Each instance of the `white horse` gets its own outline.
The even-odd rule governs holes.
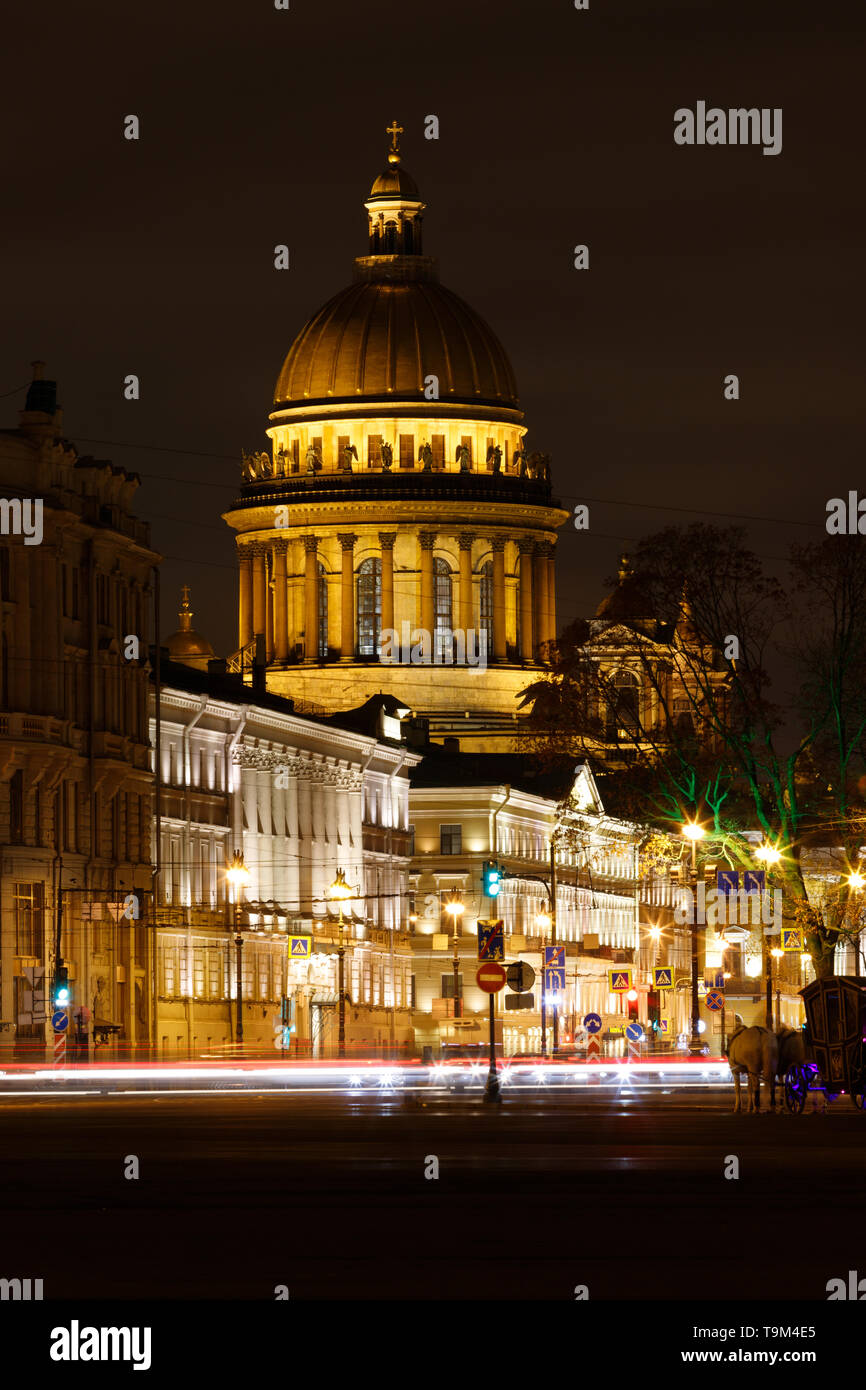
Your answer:
[[[727,1054],[730,1068],[735,1081],[736,1095],[734,1111],[738,1114],[742,1109],[741,1079],[744,1074],[748,1077],[748,1113],[760,1111],[760,1084],[762,1077],[770,1086],[770,1108],[775,1109],[775,1080],[778,1067],[778,1045],[775,1033],[765,1028],[757,1026],[746,1027],[740,1015],[735,1015],[736,1028],[728,1041]]]

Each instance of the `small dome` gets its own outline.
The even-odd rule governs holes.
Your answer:
[[[210,643],[192,628],[192,619],[194,615],[190,605],[190,586],[184,585],[182,591],[182,602],[178,615],[180,626],[166,641],[170,659],[206,671],[208,660],[214,658],[214,650]]]
[[[368,200],[401,198],[413,201],[420,201],[420,193],[414,180],[407,170],[396,164],[392,164],[377,177],[371,189]]]
[[[620,559],[617,587],[601,601],[596,611],[595,617],[610,622],[641,622],[653,619],[654,614],[637,577],[632,571],[628,555],[623,554]]]

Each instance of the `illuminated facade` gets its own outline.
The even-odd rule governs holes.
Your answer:
[[[319,310],[296,337],[279,374],[268,429],[272,449],[245,458],[242,491],[225,519],[236,532],[239,567],[239,651],[233,664],[240,668],[258,635],[265,641],[268,688],[332,710],[354,707],[383,689],[429,718],[432,738],[459,736],[466,747],[512,747],[518,723],[516,698],[544,662],[555,631],[555,535],[567,516],[552,497],[549,458],[526,448],[526,428],[510,363],[493,331],[467,304],[439,283],[436,261],[422,252],[423,200],[400,160],[395,126],[386,170],[376,179],[366,202],[369,254],[356,258],[354,282]]]

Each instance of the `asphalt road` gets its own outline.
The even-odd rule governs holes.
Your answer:
[[[408,1300],[525,1298],[574,1300],[575,1285],[587,1285],[591,1299],[826,1299],[826,1280],[863,1266],[865,1118],[843,1097],[824,1114],[731,1115],[730,1096],[519,1096],[496,1108],[467,1097],[392,1097],[241,1092],[235,1095],[3,1097],[0,1105],[0,1277],[44,1277],[46,1298],[272,1298],[275,1285],[287,1284],[292,1299]],[[123,1177],[129,1155],[139,1160],[138,1180]],[[725,1178],[731,1155],[739,1161],[739,1179]],[[438,1159],[439,1178],[425,1178],[431,1155]]]

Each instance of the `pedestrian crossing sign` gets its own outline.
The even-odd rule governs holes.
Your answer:
[[[621,968],[608,970],[609,980],[609,988],[610,992],[628,992],[632,986],[631,973],[631,968]]]
[[[309,958],[311,953],[312,936],[290,936],[287,938],[289,945],[289,954],[291,958]]]
[[[673,969],[669,966],[660,966],[653,969],[654,990],[673,989]]]
[[[659,1033],[663,1036],[673,1036],[673,1027],[672,1020],[668,1018],[661,1018],[659,1024]]]
[[[783,952],[800,953],[804,952],[803,932],[801,928],[782,929],[782,948]]]

